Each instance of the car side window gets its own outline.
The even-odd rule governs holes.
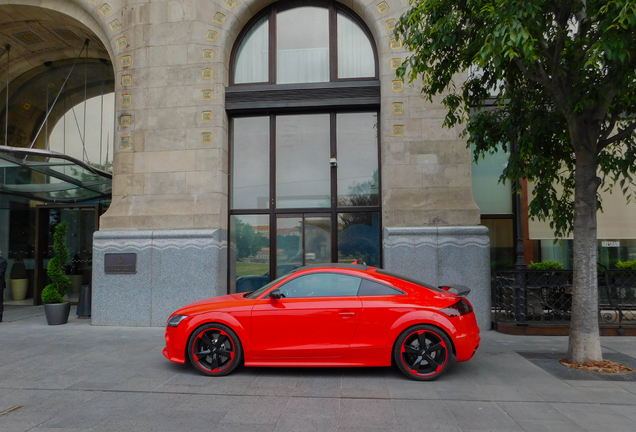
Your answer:
[[[348,296],[356,296],[361,282],[361,278],[342,274],[332,273],[315,273],[295,278],[279,287],[280,292],[287,298],[331,297]]]
[[[359,296],[375,296],[396,295],[400,295],[405,294],[401,291],[383,284],[365,279],[363,279],[358,293]]]

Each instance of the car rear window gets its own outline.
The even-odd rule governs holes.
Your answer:
[[[358,292],[358,296],[375,296],[398,295],[403,295],[404,293],[399,290],[377,282],[363,279]]]
[[[384,270],[385,269],[376,269],[376,273],[383,275],[394,277],[401,279],[428,289],[439,292],[445,292],[441,288],[434,287],[416,279],[405,276]]]

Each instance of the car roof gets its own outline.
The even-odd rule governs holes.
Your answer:
[[[323,264],[319,264],[302,266],[293,270],[293,271],[289,273],[295,273],[301,271],[311,269],[318,269],[322,268],[327,269],[332,268],[351,269],[363,271],[367,271],[371,267],[366,265],[353,264],[339,263],[325,263]]]

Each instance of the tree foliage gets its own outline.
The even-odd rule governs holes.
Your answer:
[[[395,32],[410,53],[396,73],[412,81],[421,77],[422,91],[429,100],[443,93],[443,103],[448,109],[444,124],[450,128],[466,121],[465,135],[473,146],[476,161],[502,144],[505,151],[511,142],[517,145],[500,179],[515,181],[523,176],[535,184],[534,197],[529,206],[530,215],[542,219],[551,217],[556,236],[564,236],[573,230],[573,218],[576,162],[596,164],[598,177],[591,187],[596,194],[600,184],[609,189],[617,184],[630,201],[636,168],[636,147],[634,139],[636,104],[636,3],[632,0],[590,1],[578,0],[414,0],[410,9],[400,20]]]
[[[62,303],[65,301],[63,297],[66,293],[71,284],[70,278],[65,275],[63,270],[65,265],[69,258],[66,243],[66,236],[68,229],[68,225],[65,221],[56,226],[54,236],[54,242],[53,246],[55,255],[49,262],[47,268],[47,272],[51,282],[42,290],[42,301],[47,304],[54,303]]]

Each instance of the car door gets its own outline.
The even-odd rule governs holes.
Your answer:
[[[267,296],[256,303],[252,310],[251,340],[253,357],[284,359],[340,357],[349,347],[359,319],[362,305],[357,293],[361,278],[350,275],[333,272],[304,272],[278,287],[284,297],[279,299],[271,299]]]

